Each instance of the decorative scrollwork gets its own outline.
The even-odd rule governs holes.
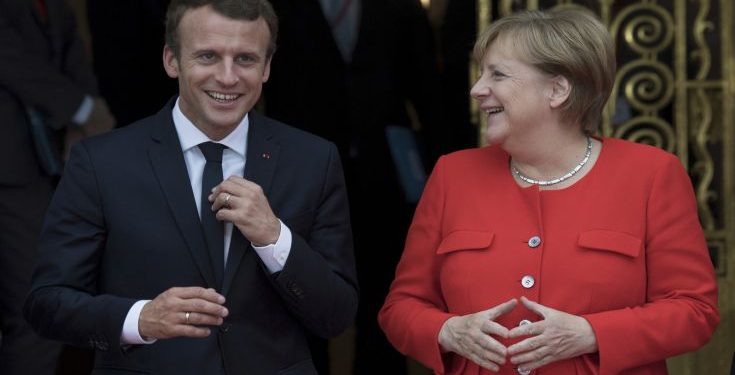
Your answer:
[[[704,35],[705,32],[714,30],[714,26],[711,21],[707,21],[707,17],[709,12],[709,1],[704,0],[700,2],[700,8],[695,19],[692,33],[698,48],[690,53],[691,60],[699,60],[700,65],[696,75],[696,80],[705,80],[708,74],[711,66],[711,54]]]
[[[672,42],[674,34],[674,22],[671,15],[662,7],[653,3],[641,3],[635,5],[629,6],[622,10],[615,18],[611,26],[611,34],[616,37],[621,26],[624,26],[623,37],[627,45],[633,50],[641,54],[656,54],[668,47]],[[627,23],[623,25],[623,22],[631,15],[634,17]]]
[[[674,93],[674,79],[673,74],[669,67],[657,61],[646,60],[638,59],[630,62],[624,65],[617,74],[613,91],[614,96],[618,91],[620,83],[624,85],[624,90],[625,98],[632,107],[647,114],[651,114],[661,109],[671,101]]]
[[[702,225],[705,230],[715,230],[715,221],[709,205],[713,201],[717,201],[717,194],[711,190],[711,185],[714,175],[714,163],[707,146],[713,116],[712,111],[712,106],[706,94],[704,89],[697,89],[691,97],[690,112],[691,116],[690,120],[691,136],[693,142],[692,151],[696,159],[692,164],[690,171],[693,175],[699,177],[696,186],[696,194],[700,219]]]
[[[690,169],[692,175],[697,177],[696,186],[696,194],[700,219],[704,229],[709,232],[715,230],[716,226],[710,204],[718,199],[717,193],[711,189],[715,167],[707,144],[712,123],[712,106],[706,94],[705,90],[700,88],[695,90],[690,97],[690,115],[689,120],[691,132],[692,151],[695,158]],[[699,82],[707,79],[711,65],[711,54],[704,33],[714,29],[713,22],[707,21],[710,7],[709,1],[699,1],[700,6],[692,27],[692,34],[697,47],[690,55],[691,61],[698,60],[699,64],[695,78]]]
[[[627,139],[635,142],[647,144],[664,149],[670,152],[674,152],[676,144],[676,138],[671,125],[660,117],[648,116],[639,116],[631,119],[619,125],[616,129],[614,135],[615,137]]]
[[[582,5],[572,3],[568,2],[564,2],[556,5],[551,8],[552,9],[558,10],[567,9],[573,9],[590,11],[591,10],[589,7]]]

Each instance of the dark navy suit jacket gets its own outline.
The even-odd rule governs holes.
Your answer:
[[[215,287],[213,276],[182,151],[171,116],[172,100],[156,115],[105,135],[80,142],[74,149],[45,220],[40,247],[41,258],[34,275],[33,288],[26,304],[26,316],[36,329],[49,337],[96,349],[94,374],[315,374],[305,337],[307,331],[325,337],[337,335],[350,325],[358,305],[352,239],[343,174],[336,147],[330,142],[251,112],[246,161],[245,177],[262,187],[275,214],[288,226],[294,235],[290,255],[282,271],[271,275],[245,238],[234,229],[223,289],[229,314],[222,326],[206,339],[181,338],[158,341],[154,344],[128,347],[119,345],[124,318],[134,301],[153,298],[173,286]]]

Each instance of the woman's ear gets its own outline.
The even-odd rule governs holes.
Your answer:
[[[549,96],[549,103],[552,109],[556,109],[562,106],[566,101],[568,99],[571,92],[571,84],[567,78],[561,75],[556,76],[551,78],[551,88]]]

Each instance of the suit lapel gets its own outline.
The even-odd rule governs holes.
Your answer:
[[[254,112],[250,112],[250,128],[248,134],[248,142],[245,173],[245,178],[259,185],[267,196],[270,189],[272,180],[278,160],[280,149],[280,145],[276,143],[271,129],[266,118]]]
[[[246,154],[246,164],[244,178],[259,185],[268,198],[271,184],[277,165],[280,147],[273,138],[272,129],[267,125],[268,120],[252,111],[249,116],[248,144]],[[223,287],[223,295],[227,295],[233,278],[245,253],[250,247],[249,241],[243,236],[236,226],[233,231],[229,253],[226,266]]]
[[[155,125],[152,130],[152,140],[149,155],[154,171],[175,221],[188,246],[188,250],[199,270],[208,287],[216,287],[212,268],[204,240],[201,226],[180,142],[176,133],[171,114],[173,100],[156,115]]]

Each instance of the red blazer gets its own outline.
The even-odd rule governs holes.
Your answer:
[[[698,348],[708,341],[718,322],[716,281],[700,224],[691,183],[678,158],[656,148],[615,139],[604,139],[602,151],[592,171],[567,189],[540,191],[537,187],[519,188],[509,172],[509,155],[498,147],[464,150],[441,158],[429,179],[408,234],[406,246],[387,299],[378,317],[389,340],[400,350],[441,374],[466,374],[491,373],[453,352],[441,356],[437,340],[440,328],[449,317],[482,311],[512,298],[524,296],[549,307],[587,318],[593,328],[600,352],[546,365],[533,374],[666,374],[666,358]],[[541,318],[520,305],[497,321],[510,329],[524,319],[536,321]],[[501,366],[500,374],[517,374],[511,363]],[[519,341],[500,340],[505,346]]]

